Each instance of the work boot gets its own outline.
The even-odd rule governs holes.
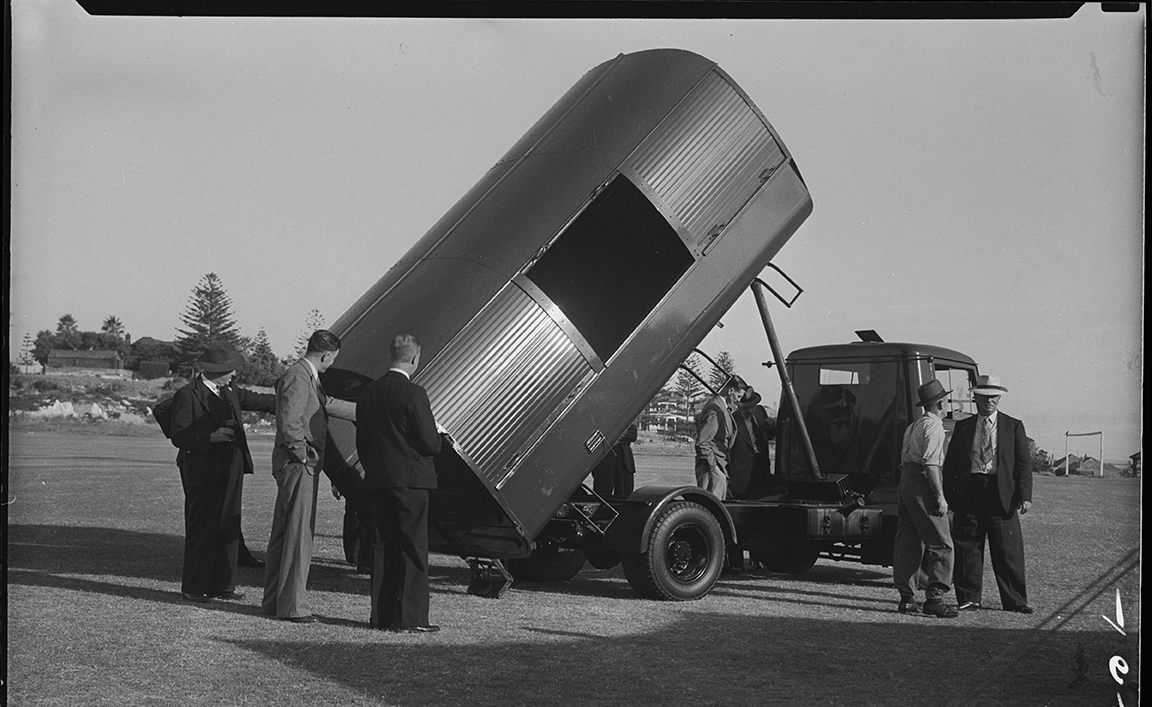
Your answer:
[[[956,618],[959,614],[955,607],[950,606],[941,600],[926,601],[922,608],[923,614],[934,616],[938,618]]]
[[[901,597],[898,607],[898,612],[902,614],[918,614],[922,613],[920,607],[912,597]]]

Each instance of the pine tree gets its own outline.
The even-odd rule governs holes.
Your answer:
[[[699,373],[700,364],[696,354],[691,354],[685,361],[677,375],[674,389],[676,394],[677,402],[687,422],[682,429],[686,434],[688,428],[692,426],[691,420],[694,416],[694,408],[704,390],[703,386],[696,377],[688,370]]]
[[[177,330],[176,344],[185,363],[191,362],[202,352],[206,344],[213,341],[226,341],[241,350],[241,337],[236,327],[231,308],[232,304],[217,275],[210,273],[203,277],[193,290],[186,311],[179,317],[186,328]]]
[[[239,382],[254,385],[270,387],[274,385],[277,379],[283,371],[284,367],[273,350],[264,329],[260,330],[249,346],[246,363],[238,375]]]
[[[718,389],[727,381],[729,377],[735,373],[735,363],[733,358],[728,351],[721,351],[716,359],[716,366],[713,367],[709,377],[709,381],[713,388]]]
[[[308,340],[314,332],[325,328],[325,319],[319,310],[314,308],[309,313],[306,319],[304,330],[297,337],[295,343],[295,349],[298,356],[303,356],[306,352]]]
[[[34,354],[35,345],[32,337],[30,333],[25,333],[18,362],[23,366],[33,366],[38,364]]]

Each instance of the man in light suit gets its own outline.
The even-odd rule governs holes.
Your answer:
[[[395,337],[390,346],[390,371],[363,389],[357,401],[357,451],[365,472],[365,485],[370,495],[377,538],[371,585],[371,627],[406,633],[428,633],[438,631],[439,627],[429,623],[428,532],[429,491],[438,485],[433,457],[441,450],[442,441],[425,389],[410,380],[420,364],[420,343],[413,335],[402,334]]]
[[[245,363],[242,355],[226,342],[211,342],[194,364],[200,373],[172,397],[167,431],[174,446],[179,448],[177,460],[185,496],[185,543],[182,586],[183,596],[190,601],[205,602],[215,599],[241,599],[243,595],[235,591],[238,546],[241,542],[240,520],[243,475],[253,472],[253,464],[241,418],[241,410],[275,412],[275,397],[256,393],[231,386],[235,371]]]
[[[747,386],[739,376],[731,376],[716,396],[712,397],[703,405],[696,418],[695,471],[698,486],[712,492],[720,500],[728,499],[729,469],[729,455],[736,436],[735,422],[732,413]]]
[[[1031,508],[1032,476],[1028,439],[1022,421],[998,411],[999,398],[1008,391],[996,376],[981,375],[973,389],[978,415],[956,423],[944,463],[945,491],[948,504],[953,510],[952,535],[955,550],[954,585],[960,611],[981,610],[985,540],[986,536],[1003,610],[1031,614],[1034,610],[1027,602],[1024,549],[1020,519]]]
[[[323,466],[328,415],[355,421],[355,406],[351,403],[327,396],[320,384],[319,375],[330,367],[339,353],[340,339],[330,332],[318,329],[309,339],[305,355],[285,371],[276,382],[276,434],[272,458],[273,474],[277,484],[277,495],[265,569],[265,583],[262,612],[293,623],[314,623],[316,619],[309,610],[306,586],[311,562],[319,473]]]

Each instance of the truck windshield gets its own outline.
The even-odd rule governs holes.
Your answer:
[[[896,362],[868,362],[852,363],[835,362],[831,363],[801,363],[790,367],[794,386],[822,474],[869,474],[876,477],[874,481],[895,481],[903,429],[910,423],[904,366]],[[782,417],[788,416],[787,424],[782,425],[779,473],[786,477],[802,477],[810,474],[796,426],[789,413],[782,409]]]

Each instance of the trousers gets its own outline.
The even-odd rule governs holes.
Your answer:
[[[311,561],[315,523],[317,489],[319,480],[317,469],[293,461],[274,473],[278,489],[265,567],[265,585],[262,606],[263,613],[284,618],[296,618],[310,615],[306,587]]]
[[[938,601],[950,591],[954,566],[954,547],[947,516],[934,516],[929,514],[929,509],[935,506],[935,499],[923,467],[917,464],[904,463],[898,490],[898,525],[894,549],[893,570],[894,585],[901,597],[910,599],[916,594],[917,574],[923,568],[926,584],[926,601]]]
[[[1023,538],[1019,514],[1016,510],[1006,511],[1000,499],[996,475],[971,474],[965,487],[964,495],[954,514],[952,528],[956,549],[955,585],[958,602],[980,602],[982,597],[985,539],[990,552],[991,561],[1003,608],[1010,610],[1027,603]]]

